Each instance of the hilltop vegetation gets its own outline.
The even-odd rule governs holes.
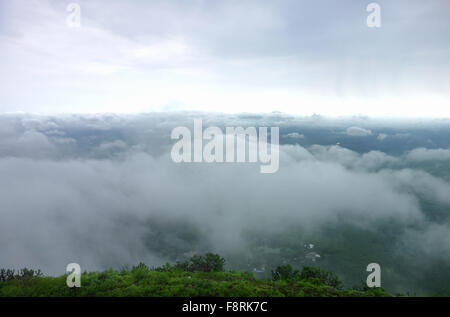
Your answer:
[[[380,288],[370,289],[364,287],[346,290],[342,289],[339,279],[336,275],[329,271],[325,271],[318,268],[305,266],[301,272],[293,269],[290,265],[278,266],[272,273],[272,278],[264,279],[255,278],[250,272],[223,271],[225,260],[216,254],[207,253],[203,256],[195,254],[189,261],[178,262],[174,265],[167,264],[161,267],[150,268],[142,262],[130,269],[125,268],[119,271],[111,269],[101,272],[84,272],[81,276],[81,288],[68,288],[66,284],[67,275],[55,277],[43,276],[41,272],[25,269],[18,272],[11,270],[0,270],[0,296],[12,296],[16,297],[43,296],[55,297],[74,296],[173,296],[186,297],[191,296],[254,297],[315,296],[319,297],[366,296],[392,296]]]

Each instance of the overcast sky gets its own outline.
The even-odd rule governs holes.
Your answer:
[[[370,28],[366,25],[368,0],[309,0],[152,0],[146,1],[74,0],[81,8],[81,28],[67,26],[67,7],[71,1],[59,0],[1,0],[0,8],[0,112],[68,113],[95,112],[136,112],[160,110],[194,110],[232,112],[262,112],[279,111],[296,114],[347,115],[351,114],[450,117],[450,18],[450,2],[446,0],[415,0],[377,1],[381,7],[381,28]]]

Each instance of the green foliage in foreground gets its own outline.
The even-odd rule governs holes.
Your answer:
[[[75,296],[171,296],[186,297],[190,296],[257,297],[311,296],[318,297],[367,296],[390,296],[382,288],[370,289],[357,289],[342,290],[340,280],[331,272],[312,267],[304,267],[301,272],[295,270],[289,265],[277,267],[272,273],[272,279],[256,279],[250,272],[223,271],[224,259],[217,255],[209,253],[204,256],[196,255],[188,261],[173,265],[167,264],[163,267],[151,268],[142,263],[129,269],[118,271],[111,269],[101,272],[82,273],[81,278],[81,288],[68,288],[66,284],[67,275],[56,277],[50,277],[42,276],[41,271],[23,270],[16,274],[12,271],[0,270],[0,296],[48,296],[52,297]]]
[[[297,270],[294,270],[291,265],[283,265],[278,267],[272,271],[272,279],[275,281],[281,280],[302,281],[310,281],[317,280],[321,284],[327,285],[332,287],[338,290],[342,290],[342,283],[339,279],[337,275],[330,271],[324,270],[314,267],[304,266],[301,273]]]

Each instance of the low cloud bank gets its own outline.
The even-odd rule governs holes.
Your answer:
[[[1,129],[0,186],[1,215],[0,230],[0,267],[35,267],[52,274],[62,273],[69,262],[78,262],[85,270],[135,264],[140,260],[157,266],[169,258],[162,252],[156,252],[153,244],[150,248],[148,238],[161,239],[175,247],[185,240],[174,232],[155,232],[155,224],[177,222],[198,228],[205,246],[210,250],[227,253],[246,245],[244,231],[282,233],[293,224],[314,232],[325,225],[347,223],[367,231],[376,230],[378,223],[388,221],[404,229],[391,244],[406,244],[427,256],[447,261],[450,257],[450,227],[430,221],[419,200],[424,197],[444,206],[450,206],[450,183],[423,171],[406,167],[409,160],[446,158],[446,150],[417,149],[396,158],[375,150],[361,154],[339,146],[314,145],[306,148],[298,145],[281,145],[280,150],[280,170],[272,175],[259,174],[258,164],[175,164],[170,157],[170,123],[161,121],[140,127],[143,134],[152,136],[144,142],[140,142],[141,135],[130,129],[121,118],[111,117],[102,123],[85,121],[95,128],[96,134],[89,134],[75,122],[53,125],[41,121],[19,120]]]
[[[450,160],[450,149],[434,149],[418,148],[411,151],[407,154],[407,159],[413,161],[431,161],[436,160],[441,161]]]

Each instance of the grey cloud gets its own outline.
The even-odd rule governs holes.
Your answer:
[[[434,201],[447,205],[450,205],[450,184],[442,179],[433,176],[425,172],[419,170],[404,169],[397,171],[382,171],[381,173],[391,178],[391,183],[396,185],[400,188],[413,190],[417,193],[423,194]]]
[[[135,153],[120,161],[74,160],[62,161],[0,158],[0,168],[2,175],[2,197],[3,205],[1,230],[2,252],[1,265],[18,267],[33,264],[53,273],[70,259],[96,269],[109,265],[130,264],[140,259],[156,263],[162,262],[157,255],[144,249],[143,237],[147,231],[138,223],[155,219],[189,219],[210,233],[207,237],[214,249],[225,252],[242,244],[241,235],[244,228],[282,230],[286,223],[299,223],[315,227],[326,221],[334,221],[339,216],[344,216],[365,227],[380,219],[392,217],[403,223],[421,219],[420,211],[413,197],[395,189],[380,175],[363,174],[347,170],[339,165],[314,161],[291,162],[271,178],[263,178],[258,172],[257,166],[176,166],[167,154],[156,159],[144,153]],[[122,218],[137,219],[133,227],[121,226]]]
[[[0,32],[2,38],[1,61],[3,68],[2,111],[65,112],[78,111],[109,111],[114,100],[119,100],[113,110],[130,111],[179,107],[184,110],[205,102],[202,94],[192,94],[192,85],[207,87],[214,97],[207,104],[215,104],[216,100],[231,93],[256,90],[259,94],[267,92],[268,96],[261,99],[245,94],[234,100],[252,99],[252,103],[268,101],[268,112],[292,100],[305,101],[307,109],[309,95],[322,113],[334,110],[316,95],[339,102],[342,97],[350,101],[355,96],[371,103],[374,98],[411,97],[411,91],[430,98],[442,95],[444,99],[448,91],[448,45],[447,41],[448,19],[444,13],[448,5],[445,1],[380,1],[385,23],[381,29],[369,29],[365,23],[367,17],[366,4],[347,1],[316,2],[287,0],[279,1],[188,1],[184,2],[150,1],[78,1],[82,9],[82,28],[74,30],[65,26],[66,4],[60,1],[40,1],[6,0],[3,11],[8,13],[1,19]],[[247,102],[237,109],[245,107],[252,111],[256,109]],[[299,107],[288,105],[290,111],[296,111]],[[136,96],[132,103],[129,96]],[[212,105],[207,110],[217,109]],[[236,78],[240,79],[237,87]]]
[[[153,219],[189,219],[207,232],[210,245],[217,250],[229,250],[241,244],[243,228],[283,230],[285,223],[301,223],[313,228],[342,217],[349,219],[359,226],[368,227],[382,219],[393,218],[401,223],[420,222],[423,216],[414,194],[407,191],[415,183],[413,190],[447,203],[445,194],[450,185],[427,174],[407,170],[391,172],[382,168],[395,166],[402,160],[377,151],[360,154],[338,146],[315,145],[309,148],[290,145],[281,145],[281,167],[278,173],[268,177],[259,175],[257,165],[178,165],[172,162],[169,155],[171,145],[169,135],[171,127],[191,124],[189,116],[181,115],[162,120],[155,114],[129,117],[103,116],[85,116],[43,118],[32,120],[22,118],[8,119],[10,130],[3,128],[1,146],[8,152],[16,151],[14,156],[2,155],[0,161],[3,210],[1,266],[35,265],[54,273],[68,259],[74,257],[91,267],[100,268],[107,263],[131,263],[141,258],[156,263],[166,260],[147,250],[142,238],[148,233],[144,223]],[[51,143],[45,131],[55,138],[54,130],[61,131],[61,142]],[[152,137],[147,140],[137,139],[136,127],[144,134]],[[247,119],[240,118],[233,123],[248,124]],[[213,115],[204,121],[213,124],[216,119]],[[87,150],[78,147],[89,141]],[[36,256],[33,250],[42,250],[41,255]],[[152,154],[154,145],[158,150]]]

